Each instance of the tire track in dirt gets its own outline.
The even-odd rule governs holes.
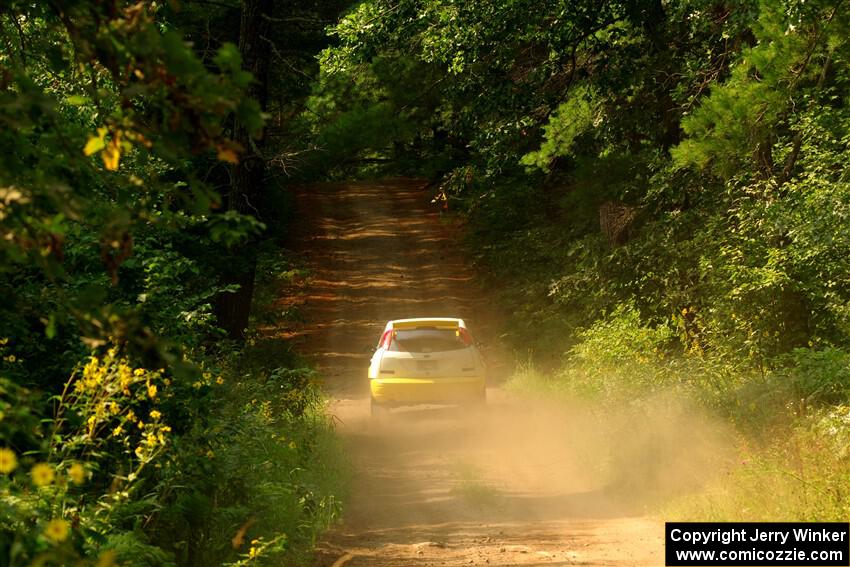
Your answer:
[[[506,368],[498,344],[499,306],[483,293],[458,244],[458,234],[430,203],[421,183],[410,180],[387,180],[379,182],[328,183],[310,186],[298,192],[299,221],[294,244],[311,271],[310,282],[296,300],[305,319],[291,334],[296,349],[312,358],[320,372],[355,472],[351,496],[341,523],[329,531],[319,545],[316,566],[491,565],[663,565],[659,524],[637,515],[598,485],[598,442],[577,410],[566,420],[563,406],[532,407],[495,387],[488,388],[489,405],[483,412],[432,407],[398,410],[378,422],[370,418],[366,372],[371,353],[386,320],[403,317],[456,316],[464,318],[475,336],[483,340],[494,383]]]

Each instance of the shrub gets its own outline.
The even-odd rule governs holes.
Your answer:
[[[845,350],[833,347],[829,347],[818,350],[801,348],[793,350],[789,355],[780,360],[791,362],[787,371],[793,391],[794,398],[803,401],[808,405],[832,404],[850,401],[850,354]]]
[[[6,464],[2,469],[0,498],[4,518],[0,551],[14,563],[66,564],[85,557],[99,558],[107,564],[113,559],[131,560],[110,548],[109,537],[119,538],[125,548],[139,550],[165,560],[170,554],[161,550],[151,551],[133,518],[150,511],[156,504],[148,493],[153,466],[157,467],[172,441],[172,429],[160,409],[161,400],[169,395],[170,380],[160,372],[131,367],[113,346],[102,356],[92,356],[74,372],[60,395],[55,397],[53,415],[36,416],[28,408],[40,407],[37,396],[4,380],[4,411],[17,407],[19,420],[2,419],[2,437],[11,444],[3,449]]]
[[[195,381],[131,365],[118,346],[111,347],[80,364],[50,408],[44,408],[42,394],[0,379],[0,437],[5,441],[0,450],[0,556],[14,564],[48,564],[214,565],[226,561],[303,558],[319,534],[338,514],[345,468],[310,369],[294,367],[241,374],[238,356],[220,360],[217,366],[200,360]]]

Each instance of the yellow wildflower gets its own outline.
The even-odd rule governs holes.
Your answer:
[[[145,427],[145,423],[141,420],[139,420],[137,424],[137,425],[139,429],[143,429]]]
[[[223,377],[220,376],[216,378],[216,383],[220,385],[224,383],[224,381]]]
[[[133,371],[133,374],[138,377],[144,375],[145,371],[145,370],[141,368],[138,368]]]
[[[121,412],[120,411],[120,406],[115,402],[110,402],[109,406],[109,410],[112,415],[116,415]]]
[[[82,381],[77,383],[75,386],[78,390],[91,390],[95,389],[102,379],[105,369],[106,368],[100,368],[98,358],[91,356],[88,364],[84,367],[83,372]]]
[[[149,384],[147,388],[147,390],[148,396],[152,399],[156,397],[157,393],[157,386],[154,384]]]
[[[11,363],[14,363],[16,360],[16,356],[13,354],[6,356],[6,360]]]
[[[132,382],[133,380],[132,376],[132,372],[130,368],[127,364],[122,363],[118,367],[118,377],[122,390],[127,390]]]
[[[132,409],[128,411],[127,416],[127,420],[131,422],[136,422],[137,418],[133,410]]]
[[[68,475],[74,484],[81,485],[85,482],[86,478],[86,473],[85,469],[83,465],[79,463],[74,463],[69,467],[68,471]]]
[[[213,450],[209,449],[206,453],[206,457],[210,459],[213,459],[215,456],[215,454]]]
[[[197,381],[192,384],[193,388],[198,389],[200,389],[202,386],[201,382]]]
[[[205,380],[209,380],[211,377],[212,376],[210,372],[204,372],[202,375]]]
[[[152,410],[149,415],[152,420],[157,420],[161,418],[161,413],[157,410]]]
[[[9,474],[17,468],[17,458],[15,453],[12,449],[6,448],[0,448],[0,473],[5,474]]]
[[[49,521],[45,529],[44,534],[47,539],[54,543],[59,543],[66,540],[70,531],[68,523],[65,520],[58,518]]]
[[[39,487],[47,486],[53,482],[55,475],[53,468],[49,465],[45,463],[37,463],[31,470],[32,483]]]
[[[249,557],[252,558],[252,559],[257,557],[258,553],[258,552],[257,548],[252,546],[249,551]]]
[[[119,426],[115,427],[112,433],[113,436],[118,436],[122,434],[123,432],[124,431],[122,426],[120,424]]]

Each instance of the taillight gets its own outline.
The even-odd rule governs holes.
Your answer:
[[[389,349],[392,338],[392,330],[386,330],[383,334],[379,342],[379,348]]]
[[[470,346],[474,342],[470,334],[466,328],[460,327],[459,326],[458,331],[459,335],[463,341],[466,346]]]

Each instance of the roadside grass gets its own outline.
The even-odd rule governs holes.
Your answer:
[[[292,287],[310,275],[287,250],[271,249],[260,256],[253,314],[254,330],[232,371],[241,378],[230,391],[231,399],[227,405],[233,421],[248,421],[240,432],[243,441],[231,449],[235,474],[241,474],[243,483],[252,486],[253,512],[246,531],[264,534],[251,540],[251,546],[238,564],[251,564],[300,565],[309,564],[318,537],[339,518],[348,490],[352,469],[326,409],[327,400],[321,391],[316,371],[276,331],[260,330],[264,324],[274,326],[302,319],[298,306],[291,306],[282,310],[276,307],[282,288]]]
[[[847,491],[850,480],[847,462],[835,459],[832,453],[819,446],[793,447],[805,439],[796,437],[775,446],[755,451],[747,458],[743,458],[735,468],[701,492],[683,498],[669,506],[665,511],[666,516],[684,520],[701,521],[846,521],[850,514],[850,496]],[[797,454],[788,456],[789,448],[798,449]]]
[[[350,467],[331,421],[325,411],[326,401],[318,385],[316,372],[275,329],[289,317],[275,307],[282,289],[306,274],[284,249],[268,248],[260,256],[252,321],[244,346],[221,344],[211,358],[211,374],[220,378],[196,383],[196,396],[206,400],[202,419],[181,440],[184,452],[195,457],[177,473],[183,487],[174,490],[173,502],[165,509],[156,537],[162,547],[175,548],[180,563],[198,565],[309,565],[317,538],[339,517],[347,490]]]
[[[499,491],[494,487],[483,480],[483,473],[479,467],[464,461],[456,461],[451,466],[451,471],[455,481],[454,486],[449,490],[450,495],[461,499],[469,505],[475,508],[490,508],[498,506],[501,500]]]
[[[350,468],[332,422],[325,412],[326,402],[316,382],[316,372],[280,338],[252,331],[243,349],[219,356],[214,374],[221,379],[197,386],[197,395],[206,400],[204,417],[181,438],[177,450],[183,454],[181,469],[166,472],[175,476],[171,499],[151,530],[160,547],[174,550],[180,564],[215,565],[308,565],[317,539],[339,517],[347,489]],[[119,551],[118,556],[138,561],[138,553]]]
[[[234,513],[242,512],[237,531],[232,522],[223,525],[216,539],[236,548],[233,538],[243,534],[245,542],[237,548],[243,553],[241,562],[267,564],[306,564],[311,556],[317,537],[339,517],[347,487],[349,466],[332,424],[325,412],[325,401],[316,384],[314,371],[277,341],[258,339],[248,348],[234,370],[238,377],[230,389],[216,421],[224,434],[221,441],[209,447],[216,470],[210,472],[222,481],[212,492],[212,497],[224,497],[232,502]]]

